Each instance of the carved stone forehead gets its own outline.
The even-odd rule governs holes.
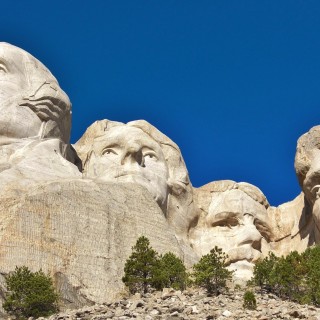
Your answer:
[[[57,82],[56,78],[52,75],[50,71],[38,60],[30,54],[22,49],[12,45],[4,42],[0,42],[0,61],[6,64],[9,69],[10,68],[21,76],[25,77],[31,86],[33,81],[44,81]]]
[[[245,192],[239,189],[233,189],[222,192],[213,193],[211,203],[209,209],[209,213],[218,217],[222,216],[226,213],[228,213],[232,216],[240,216],[244,214],[249,214],[255,217],[262,215],[260,214],[266,215],[267,212],[265,207]]]
[[[131,127],[126,125],[112,127],[106,131],[105,131],[104,135],[97,138],[94,143],[94,149],[99,152],[108,147],[112,147],[117,146],[123,149],[134,148],[138,150],[145,148],[151,149],[157,153],[160,157],[164,157],[163,152],[159,144],[155,141],[148,135],[138,128]]]
[[[156,145],[158,145],[158,143],[148,135],[141,130],[142,129],[132,127],[125,125],[121,125],[123,126],[116,126],[109,129],[105,131],[103,136],[98,137],[96,140],[115,141],[121,142],[124,144],[134,141],[136,141],[142,143],[148,143],[146,142]]]

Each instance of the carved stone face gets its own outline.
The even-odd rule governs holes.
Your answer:
[[[17,101],[21,101],[22,96],[21,95],[30,85],[27,80],[25,64],[23,51],[12,46],[2,45],[0,48],[0,126],[0,135],[3,135],[7,137],[24,138],[27,136],[34,136],[38,134],[41,126],[41,121],[31,109],[18,106]]]
[[[7,46],[0,46],[0,98],[1,104],[7,99],[17,94],[28,87],[27,79],[25,75],[25,71],[23,55],[21,51],[15,50],[11,47]]]
[[[261,255],[262,243],[268,236],[268,230],[266,229],[265,224],[260,218],[267,215],[266,208],[261,204],[253,199],[247,194],[241,190],[237,189],[233,189],[222,192],[214,192],[206,215],[200,217],[198,224],[195,228],[190,230],[190,237],[192,246],[200,256],[209,253],[213,247],[218,246],[228,255],[228,259],[231,264],[231,269],[241,272],[248,270],[248,277],[250,277],[253,266],[251,262],[256,261]]]
[[[90,157],[90,164],[87,172],[87,176],[94,177],[107,181],[129,182],[133,182],[143,186],[148,190],[161,207],[165,206],[167,200],[168,190],[167,182],[169,174],[167,166],[163,152],[159,144],[148,135],[138,128],[123,125],[113,127],[107,130],[104,135],[95,139],[93,148],[93,152]]]
[[[313,217],[316,224],[316,228],[318,229],[317,237],[317,241],[320,241],[319,233],[320,231],[320,149],[313,149],[312,154],[310,166],[309,170],[303,183],[303,190],[308,200],[308,201],[312,208]]]
[[[65,142],[69,142],[71,114],[70,113],[71,104],[67,96],[60,88],[57,81],[46,67],[39,61],[28,53],[21,49],[6,43],[0,42],[0,142],[6,143],[9,139],[36,138],[58,138]]]

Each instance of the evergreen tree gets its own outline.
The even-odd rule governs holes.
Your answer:
[[[258,285],[262,288],[266,288],[271,292],[282,298],[284,298],[305,304],[306,303],[313,304],[319,306],[320,304],[320,249],[319,245],[314,247],[309,247],[304,253],[300,254],[296,251],[292,252],[286,257],[277,258],[272,254],[260,261],[258,261],[254,269],[254,275],[252,282]]]
[[[270,252],[268,256],[268,257],[265,258],[257,261],[254,267],[253,276],[252,282],[260,287],[261,291],[264,287],[265,288],[269,291],[271,291],[271,278],[270,280],[271,273],[275,265],[279,258],[277,258],[274,254]]]
[[[303,281],[305,270],[301,255],[296,251],[292,251],[288,256],[279,258],[275,264],[271,272],[270,277],[270,284],[274,293],[280,297],[285,298],[292,300],[299,301],[303,294],[301,285]]]
[[[320,306],[320,246],[316,246],[314,247],[309,247],[302,255],[302,260],[303,260],[306,272],[305,277],[305,298],[303,303],[311,303],[317,306]]]
[[[161,290],[166,287],[171,287],[177,290],[185,290],[186,284],[188,277],[186,270],[186,268],[183,263],[182,260],[175,255],[173,253],[169,252],[160,257],[159,262],[155,270],[153,284],[156,289]]]
[[[138,238],[136,244],[132,248],[132,253],[125,263],[124,272],[125,274],[122,280],[128,287],[131,293],[139,292],[143,293],[147,293],[151,287],[154,279],[154,274],[159,262],[158,259],[158,255],[156,251],[150,247],[150,242],[146,237],[142,236]]]
[[[194,272],[193,274],[196,284],[205,288],[206,288],[209,293],[215,293],[217,296],[220,292],[220,290],[226,287],[227,280],[232,279],[232,272],[226,269],[226,262],[227,256],[223,253],[221,249],[216,246],[208,254],[203,256],[198,263],[193,266]]]
[[[32,272],[25,266],[20,267],[16,267],[15,271],[9,274],[6,278],[6,284],[8,292],[5,297],[5,301],[3,305],[4,310],[14,315],[19,319],[25,319],[29,317],[34,317],[47,316],[57,311],[58,310],[57,306],[58,296],[54,289],[53,282],[49,275],[44,274],[41,270],[36,272]]]

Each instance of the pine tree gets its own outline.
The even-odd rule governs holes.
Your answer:
[[[285,298],[292,300],[299,301],[303,295],[302,287],[301,284],[302,284],[305,272],[305,268],[301,256],[297,251],[292,251],[288,256],[279,258],[273,268],[270,275],[270,284],[274,293],[280,297]]]
[[[223,253],[221,249],[216,246],[208,254],[203,256],[198,263],[193,266],[194,272],[193,274],[196,284],[205,288],[206,288],[209,293],[214,293],[217,295],[220,293],[221,289],[225,288],[227,284],[227,280],[232,279],[232,272],[226,268],[226,262],[227,256]]]
[[[166,287],[171,287],[177,290],[184,290],[188,279],[188,274],[187,276],[186,268],[183,263],[182,260],[172,253],[169,252],[160,257],[159,262],[155,270],[153,284],[156,289],[161,290]]]
[[[260,287],[261,291],[264,287],[265,288],[269,291],[271,291],[271,273],[276,263],[279,260],[271,251],[268,256],[265,258],[257,261],[254,267],[253,276],[252,282]]]
[[[305,296],[303,302],[310,303],[315,304],[313,305],[320,306],[320,246],[315,246],[313,247],[309,247],[302,255],[302,259],[304,263],[305,269],[305,284],[304,282],[305,290]]]
[[[158,259],[158,255],[156,251],[150,247],[150,242],[146,237],[142,236],[138,238],[136,244],[132,248],[132,253],[125,263],[124,272],[125,274],[122,280],[128,287],[130,292],[133,293],[138,292],[143,293],[147,293],[150,288],[151,288],[154,277],[155,270],[159,262]]]
[[[5,298],[5,301],[3,307],[6,311],[14,315],[19,319],[25,319],[29,317],[34,317],[47,316],[57,311],[57,306],[58,296],[54,288],[52,280],[49,275],[44,274],[41,270],[36,272],[32,272],[25,266],[20,267],[16,267],[15,271],[9,274],[6,278],[6,284],[8,292]]]

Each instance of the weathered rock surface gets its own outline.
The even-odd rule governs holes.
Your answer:
[[[320,136],[320,126],[316,126],[300,137],[297,143],[297,150],[295,158],[295,167],[297,176],[301,187],[305,196],[305,210],[313,217],[314,223],[313,234],[314,232],[314,239],[316,243],[320,243],[320,171],[320,146],[319,142]]]
[[[193,191],[188,172],[179,147],[170,139],[149,123],[143,120],[132,121],[126,124],[108,120],[101,120],[92,124],[74,146],[83,164],[83,176],[88,179],[103,181],[120,182],[132,182],[145,187],[159,205],[170,224],[174,229],[177,236],[182,239],[186,239],[187,232],[194,215]]]
[[[123,289],[123,284],[121,280],[125,261],[131,253],[131,248],[141,234],[149,238],[152,246],[160,253],[170,251],[178,255],[189,265],[193,262],[194,257],[186,255],[181,249],[177,240],[172,230],[159,207],[146,190],[138,185],[133,186],[127,183],[100,183],[87,180],[73,180],[62,182],[53,182],[36,186],[25,192],[14,190],[0,197],[0,208],[2,215],[0,233],[0,269],[3,274],[14,270],[15,266],[27,265],[32,270],[43,269],[54,277],[66,304],[75,307],[96,302],[101,303],[115,298]]]
[[[234,320],[238,319],[263,320],[297,319],[316,320],[320,320],[320,309],[313,306],[301,305],[291,302],[281,300],[275,296],[270,294],[256,294],[257,306],[257,310],[248,310],[243,308],[243,292],[239,291],[232,291],[228,294],[222,294],[218,296],[208,296],[204,291],[191,289],[183,292],[166,289],[164,291],[144,295],[136,294],[135,296],[125,297],[112,303],[97,305],[76,310],[70,310],[47,318],[51,320],[107,320],[112,319],[116,320],[135,319],[141,320],[164,319],[190,319],[205,320],[214,319],[221,320],[225,319]],[[45,318],[38,318],[38,320],[42,320]]]
[[[40,181],[46,181],[60,179],[80,178],[81,175],[76,165],[78,159],[73,149],[69,144],[71,123],[71,104],[68,97],[59,86],[57,80],[43,64],[28,53],[21,49],[6,43],[0,42],[0,109],[1,113],[0,122],[0,188],[2,192],[13,187],[27,188],[32,184],[36,184]]]
[[[214,246],[218,246],[228,255],[228,259],[230,264],[228,268],[235,271],[234,276],[234,280],[238,282],[244,282],[252,277],[253,267],[255,262],[269,251],[269,244],[273,239],[272,230],[267,211],[269,204],[262,192],[254,186],[247,183],[238,183],[228,180],[223,180],[210,183],[194,191],[194,199],[198,209],[197,219],[191,227],[189,233],[190,242],[193,248],[199,256],[209,253]]]
[[[117,297],[123,288],[121,278],[125,261],[138,237],[143,234],[148,237],[153,247],[160,253],[171,251],[181,257],[187,266],[191,266],[200,256],[209,252],[212,247],[219,246],[229,255],[230,268],[236,271],[234,276],[245,281],[251,277],[254,262],[271,250],[279,255],[288,253],[292,250],[302,251],[309,246],[320,241],[320,126],[313,128],[299,139],[295,164],[296,170],[303,193],[294,200],[275,208],[270,206],[266,198],[258,188],[244,182],[238,183],[229,180],[213,182],[197,189],[193,188],[179,147],[155,127],[143,120],[133,121],[126,124],[107,120],[98,121],[91,125],[73,148],[69,143],[71,122],[71,103],[50,71],[38,60],[19,48],[0,42],[0,210],[0,287],[3,287],[3,275],[13,270],[17,266],[26,265],[32,270],[42,269],[52,275],[63,297],[65,305],[72,307],[107,302]],[[181,311],[176,305],[170,312],[168,317],[177,317]],[[232,310],[223,310],[222,317],[232,317]],[[191,309],[195,315],[198,307],[192,304]]]
[[[301,253],[306,250],[306,248],[317,243],[315,237],[314,231],[315,227],[314,220],[306,202],[303,192],[292,201],[283,204],[277,207],[268,207],[268,214],[272,228],[274,237],[274,241],[270,243],[270,250],[279,256],[288,254],[292,251],[295,250]]]

